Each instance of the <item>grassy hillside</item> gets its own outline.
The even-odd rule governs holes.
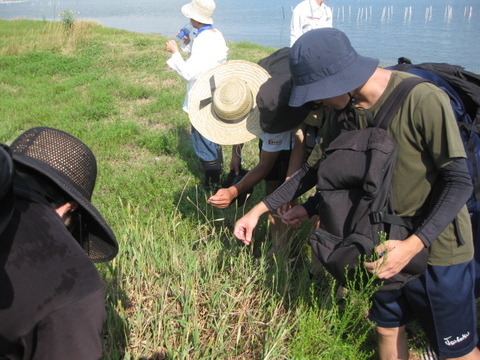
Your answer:
[[[116,233],[120,246],[120,253],[112,262],[98,266],[107,286],[108,318],[104,335],[104,359],[359,359],[375,358],[375,343],[372,339],[372,326],[365,318],[371,287],[360,293],[349,293],[338,303],[331,278],[322,272],[316,277],[309,277],[309,249],[306,243],[308,224],[295,237],[302,254],[295,263],[280,257],[268,260],[264,255],[267,242],[265,218],[255,234],[255,246],[247,248],[237,242],[231,232],[236,219],[262,198],[263,186],[255,187],[254,197],[244,208],[214,209],[205,202],[206,194],[200,189],[201,169],[190,145],[188,117],[181,109],[186,85],[165,63],[169,55],[164,48],[166,38],[156,35],[130,32],[103,27],[93,22],[78,22],[70,26],[60,23],[24,20],[0,21],[0,141],[8,144],[26,129],[36,126],[56,127],[72,134],[88,144],[96,154],[99,165],[99,173],[93,201]],[[274,49],[247,43],[230,43],[229,59],[242,59],[255,62],[271,53]],[[245,168],[253,168],[258,158],[258,144],[254,140],[245,146],[244,156]],[[229,147],[225,147],[226,165],[229,161]]]

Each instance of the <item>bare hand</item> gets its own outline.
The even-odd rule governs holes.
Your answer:
[[[375,250],[377,254],[383,254],[379,260],[372,262],[365,262],[364,265],[370,273],[375,274],[382,279],[387,279],[399,273],[424,246],[422,241],[417,236],[413,235],[403,241],[399,240],[389,240],[378,246],[377,246]]]
[[[238,195],[238,192],[235,187],[231,186],[233,187],[219,189],[214,195],[210,197],[207,201],[209,204],[218,208],[227,208],[231,203]]]
[[[170,41],[166,42],[166,50],[172,53],[178,52],[178,46],[175,40],[168,40]]]
[[[282,206],[277,209],[277,214],[282,217],[292,208],[292,206],[290,202],[283,204]]]
[[[293,227],[297,227],[301,225],[304,221],[308,220],[308,214],[306,210],[303,206],[298,205],[285,212],[282,217],[282,222],[288,225]]]
[[[251,243],[253,230],[256,226],[258,222],[259,217],[253,215],[249,215],[248,213],[238,220],[235,225],[234,232],[235,237],[240,240],[246,245],[248,245]]]

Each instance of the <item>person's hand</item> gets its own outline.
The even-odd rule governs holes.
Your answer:
[[[235,173],[235,175],[239,175],[240,173],[242,163],[242,159],[241,155],[242,145],[233,145],[232,148],[232,155],[230,165],[230,170],[233,170]]]
[[[294,227],[298,227],[305,221],[309,219],[309,218],[308,214],[306,210],[303,206],[297,205],[292,208],[286,212],[281,216],[282,220],[282,222],[290,226]]]
[[[238,192],[236,188],[233,186],[232,187],[219,189],[214,195],[210,197],[207,201],[209,204],[218,208],[225,208],[229,206],[234,199],[238,196]]]
[[[277,214],[282,217],[284,216],[287,211],[289,211],[292,207],[290,202],[288,202],[284,204],[277,209]]]
[[[241,241],[246,245],[248,245],[251,243],[253,230],[256,226],[258,222],[259,217],[249,212],[244,216],[237,221],[235,225],[234,232],[235,237]]]
[[[383,254],[380,259],[373,262],[365,262],[364,265],[370,273],[375,274],[381,279],[387,279],[399,273],[410,261],[416,254],[420,252],[424,245],[420,238],[414,235],[402,241],[400,240],[389,240],[377,246],[375,250],[377,254]]]
[[[172,53],[178,52],[178,46],[175,40],[168,40],[170,41],[166,42],[166,50]]]

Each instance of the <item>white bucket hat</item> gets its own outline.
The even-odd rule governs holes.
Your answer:
[[[189,3],[181,7],[181,11],[184,16],[190,19],[193,19],[203,24],[213,24],[213,14],[215,10],[216,6],[215,2],[212,0],[194,0]]]
[[[260,87],[270,76],[267,71],[257,64],[242,60],[231,60],[218,65],[201,75],[196,81],[189,93],[188,108],[189,117],[192,124],[205,138],[220,145],[232,145],[248,142],[263,133],[260,124],[260,113],[256,101],[256,96]]]

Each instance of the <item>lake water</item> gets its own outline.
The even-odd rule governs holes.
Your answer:
[[[397,57],[404,56],[415,62],[447,62],[461,65],[471,71],[480,72],[480,2],[476,0],[327,0],[326,4],[332,8],[334,25],[348,35],[353,45],[360,54],[380,59],[382,65],[390,65],[396,63]],[[173,38],[177,32],[187,21],[181,13],[179,8],[190,0],[59,0],[43,1],[37,0],[18,2],[0,0],[0,19],[28,18],[42,20],[61,20],[58,14],[65,9],[78,10],[78,19],[91,19],[99,22],[105,26],[144,33],[155,33]],[[215,25],[224,35],[228,42],[248,41],[277,48],[289,46],[289,27],[292,8],[301,0],[217,0],[217,9],[214,17]]]

